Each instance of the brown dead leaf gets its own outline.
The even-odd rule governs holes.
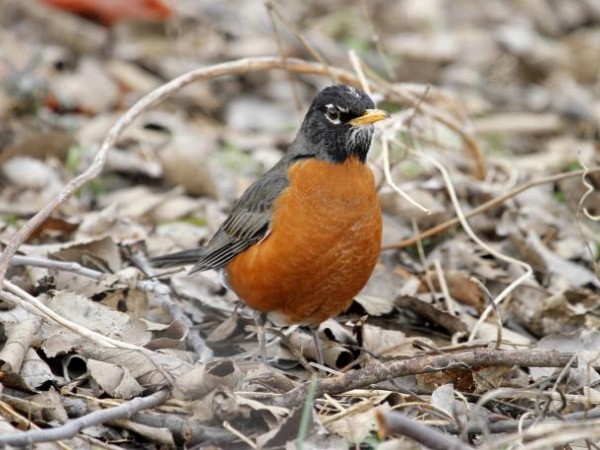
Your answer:
[[[38,118],[21,118],[17,120],[6,120],[0,121],[0,147],[2,150],[0,153],[0,166],[15,156],[24,157],[29,157],[41,160],[45,160],[49,158],[55,158],[61,161],[66,160],[69,148],[77,143],[70,133],[62,129],[53,127],[45,121]]]
[[[52,358],[70,353],[86,343],[86,342],[81,336],[68,332],[62,327],[54,325],[44,325],[40,331],[40,335],[45,337],[41,345],[41,349],[48,358]]]
[[[79,350],[82,356],[118,366],[126,368],[134,379],[144,388],[159,388],[163,386],[169,385],[177,378],[191,369],[191,365],[179,358],[165,354],[155,353],[142,353],[131,350],[104,348],[85,347]]]
[[[145,347],[152,350],[171,348],[180,348],[182,347],[189,330],[182,322],[175,320],[168,325],[160,324],[141,319],[146,325],[147,330],[152,333],[152,337]]]
[[[52,372],[47,363],[42,359],[40,357],[34,349],[30,348],[27,352],[20,371],[19,376],[25,385],[29,387],[30,390],[35,390],[48,383],[54,383],[58,381],[57,377]]]
[[[481,289],[481,285],[472,280],[468,273],[450,270],[444,272],[444,277],[447,284],[450,295],[453,299],[461,303],[474,307],[480,314],[487,305]],[[436,290],[440,290],[440,282],[438,277],[433,270],[423,276],[428,277]],[[428,292],[428,286],[423,278],[420,292]]]
[[[231,389],[235,389],[242,380],[243,374],[231,360],[222,360],[206,365],[201,363],[177,379],[176,384],[176,395],[182,398],[191,400],[198,399],[219,388],[225,387]]]
[[[76,234],[76,239],[95,238],[103,238],[109,236],[117,243],[125,243],[138,242],[143,240],[147,237],[147,232],[140,224],[120,215],[116,205],[111,205],[98,212],[92,212],[83,215],[81,224]]]
[[[64,246],[61,250],[51,253],[50,256],[62,261],[67,261],[76,262],[86,267],[92,268],[104,272],[115,273],[121,268],[122,262],[119,250],[117,246],[111,237],[108,236],[103,238],[93,240],[83,243],[78,243]]]
[[[59,423],[65,423],[69,418],[68,414],[63,403],[63,399],[57,390],[52,387],[49,391],[39,393],[28,398],[29,406],[28,411],[31,411],[31,415],[30,419],[38,421],[55,421]]]
[[[374,296],[372,295],[368,295],[360,294],[355,297],[353,301],[361,306],[368,315],[376,317],[384,315],[389,314],[394,311],[394,303],[392,300]]]
[[[321,344],[324,362],[329,367],[340,369],[348,365],[355,359],[355,355],[348,349],[338,343],[325,339],[321,339]],[[307,358],[317,362],[318,359],[315,344],[312,336],[299,329],[290,334],[287,341],[290,347],[301,353]]]
[[[387,330],[366,324],[362,328],[362,336],[363,348],[376,358],[409,356],[414,354],[416,350],[413,346],[413,339],[407,339],[405,334],[400,331],[394,330]]]
[[[14,324],[6,330],[8,338],[4,346],[0,352],[0,369],[2,372],[15,373],[19,373],[27,351],[31,345],[35,334],[41,323],[41,318],[33,316],[18,324]]]
[[[144,390],[131,375],[127,368],[122,367],[112,364],[92,359],[88,359],[86,363],[87,368],[91,376],[105,392],[113,398],[130,399],[142,394]]]
[[[473,374],[470,370],[460,369],[451,369],[441,372],[419,374],[415,375],[419,388],[425,392],[431,392],[443,385],[452,384],[458,391],[470,393],[474,391],[476,387]]]
[[[395,303],[398,308],[407,310],[412,312],[423,318],[441,326],[447,330],[450,334],[467,332],[467,327],[461,319],[426,302],[415,297],[407,296],[402,296],[397,298]]]
[[[62,316],[74,322],[87,328],[105,335],[131,343],[138,345],[144,345],[148,343],[150,336],[144,323],[138,320],[132,320],[128,314],[112,310],[102,305],[92,301],[80,295],[64,291],[55,294],[48,303],[49,307]]]
[[[356,445],[364,441],[366,437],[372,434],[377,428],[375,417],[375,409],[373,403],[369,401],[365,401],[364,408],[357,409],[355,413],[346,416],[335,421],[331,422],[326,425],[327,431],[343,437],[347,441]],[[357,406],[353,404],[353,409]]]
[[[183,129],[181,123],[172,124],[171,132],[172,140],[158,152],[158,157],[162,165],[165,180],[171,184],[182,185],[189,194],[200,195],[206,195],[214,197],[218,195],[218,188],[214,166],[210,158],[211,153],[216,150],[216,139],[204,130],[187,127]]]
[[[80,62],[75,72],[69,73],[65,73],[60,76],[53,79],[50,88],[53,95],[61,105],[67,106],[73,109],[78,109],[89,113],[96,114],[107,110],[117,103],[119,95],[118,87],[112,78],[110,77],[105,68],[97,59],[89,57],[85,57]]]
[[[207,335],[206,340],[207,343],[215,343],[226,342],[231,339],[233,335],[238,333],[242,330],[243,326],[240,320],[239,314],[235,310],[231,315],[225,318],[225,320],[220,323]]]
[[[302,417],[302,408],[298,408],[293,410],[285,420],[278,426],[271,429],[257,438],[257,444],[264,448],[278,448],[293,440],[297,437],[297,433]],[[308,435],[311,435],[310,429],[312,429],[316,426],[318,426],[318,419],[312,409],[309,424],[308,423],[309,429]]]
[[[27,241],[31,241],[39,238],[45,235],[48,236],[59,237],[64,238],[74,232],[78,228],[78,224],[59,218],[54,218],[50,217],[43,222],[41,226],[36,229],[31,235]]]
[[[503,366],[485,367],[475,367],[473,371],[473,381],[475,385],[474,393],[482,394],[489,391],[503,386],[509,383],[509,376],[513,369],[511,366]]]

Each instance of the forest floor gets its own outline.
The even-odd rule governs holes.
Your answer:
[[[600,446],[600,222],[600,2],[592,0],[430,0],[391,0],[275,2],[271,0],[218,1],[0,0],[0,250],[0,326],[0,444],[58,448],[296,448],[313,449],[374,448],[591,449]],[[199,246],[216,231],[241,193],[283,156],[312,98],[322,87],[341,82],[364,88],[392,118],[378,125],[369,159],[376,178],[384,216],[384,250],[370,282],[345,313],[320,325],[326,367],[319,367],[310,331],[299,326],[280,328],[267,324],[269,368],[262,366],[252,311],[221,285],[218,273],[152,268],[150,257]]]

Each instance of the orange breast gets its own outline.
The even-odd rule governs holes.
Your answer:
[[[273,315],[287,323],[317,324],[338,314],[349,306],[353,298],[366,284],[378,260],[381,247],[382,219],[372,171],[356,159],[350,159],[341,165],[317,160],[307,160],[296,163],[289,170],[290,185],[277,200],[269,234],[266,238],[237,256],[227,267],[228,280],[235,293],[252,308]]]

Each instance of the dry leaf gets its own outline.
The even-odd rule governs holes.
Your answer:
[[[126,399],[130,399],[141,395],[144,390],[131,375],[127,368],[122,367],[112,364],[92,359],[88,359],[86,363],[90,375],[107,394],[114,398]]]

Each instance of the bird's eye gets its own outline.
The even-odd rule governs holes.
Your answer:
[[[329,107],[326,111],[326,116],[331,122],[336,124],[340,123],[340,112],[336,107],[332,106],[333,107]]]

